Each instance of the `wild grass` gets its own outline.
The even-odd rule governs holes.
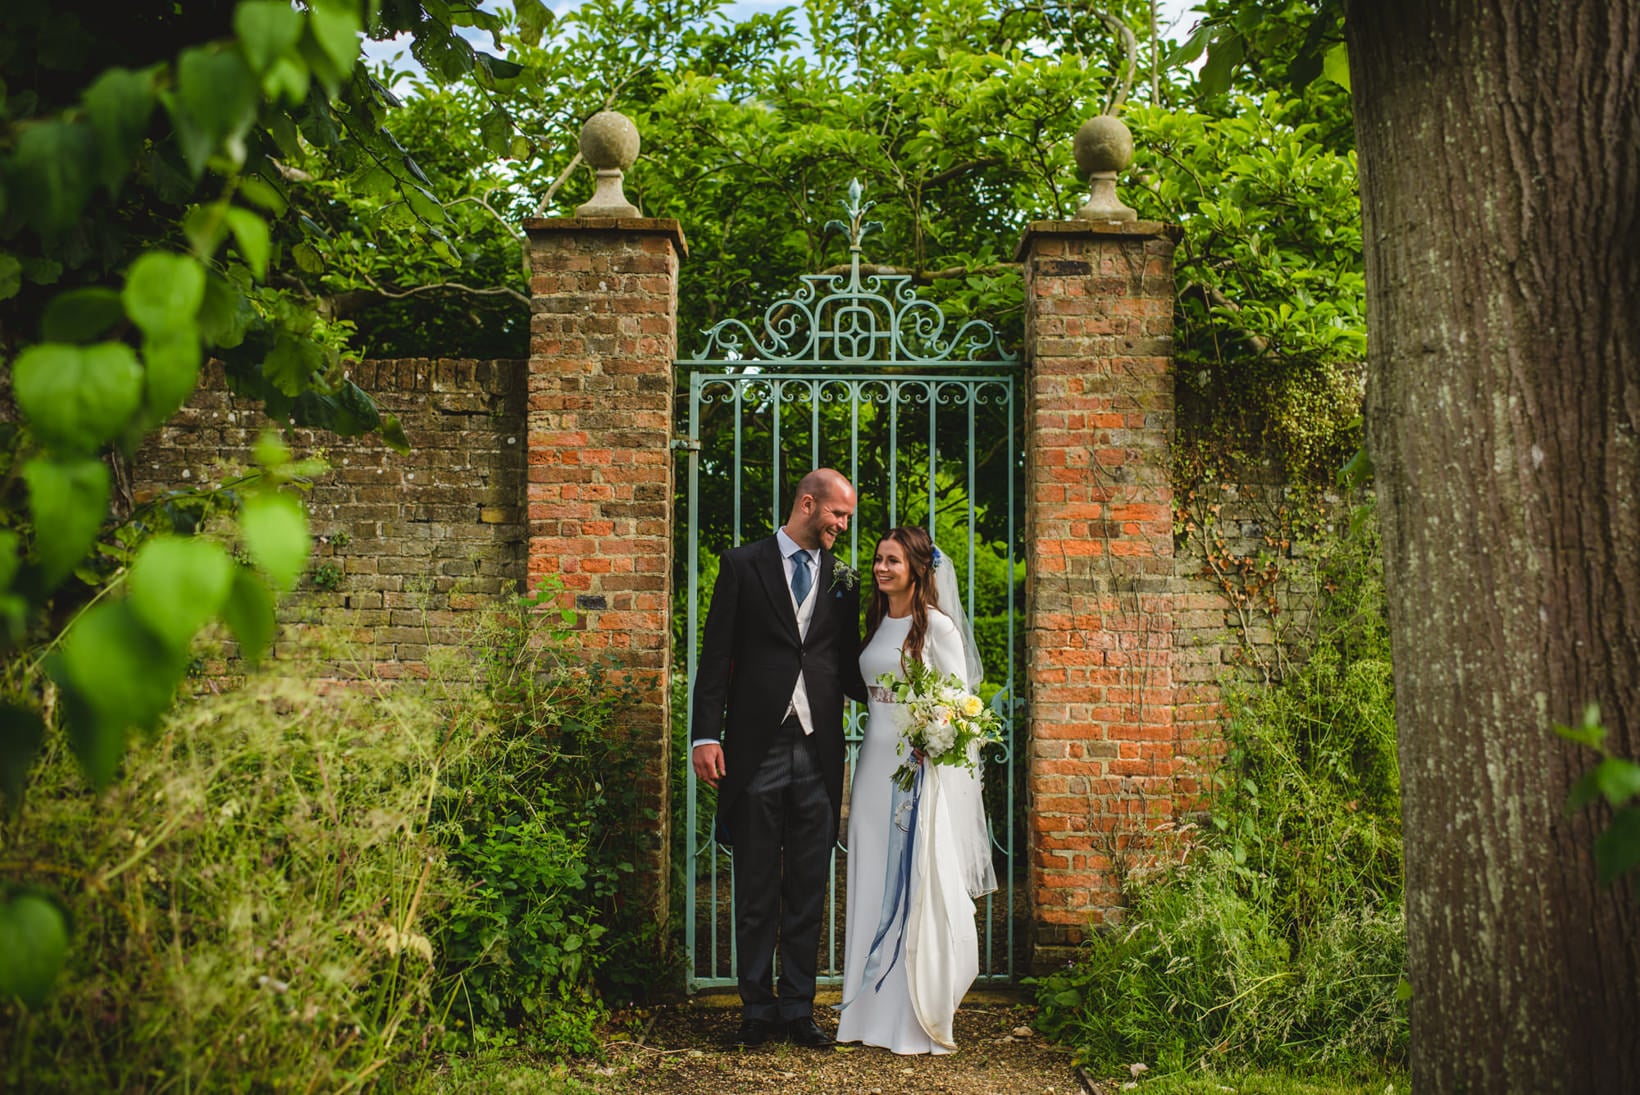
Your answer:
[[[536,597],[507,604],[475,630],[471,655],[453,672],[419,686],[320,686],[325,666],[288,658],[236,688],[183,701],[152,740],[135,743],[119,779],[100,796],[87,789],[62,739],[54,735],[33,772],[23,811],[0,830],[0,879],[54,891],[72,918],[72,960],[47,1006],[34,1014],[0,1003],[0,1091],[174,1092],[414,1090],[578,1090],[551,1061],[596,1050],[606,1011],[598,982],[654,940],[621,914],[620,890],[630,872],[629,821],[643,811],[619,732],[620,682],[575,657]],[[485,1049],[499,1045],[530,1064],[504,1067]],[[498,1067],[528,1075],[500,1086]],[[338,655],[317,636],[325,661]]]

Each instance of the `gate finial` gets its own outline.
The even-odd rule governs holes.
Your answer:
[[[862,217],[874,206],[873,202],[863,202],[863,186],[857,178],[851,180],[847,197],[843,203],[844,208],[850,217],[848,222],[836,220],[828,221],[823,230],[828,232],[835,228],[849,233],[850,251],[858,255],[861,249],[861,242],[866,234],[873,230],[881,231],[884,227],[882,222],[875,221],[865,222]]]

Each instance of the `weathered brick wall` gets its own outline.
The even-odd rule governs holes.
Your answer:
[[[1027,669],[1030,690],[1028,871],[1034,968],[1046,969],[1066,959],[1088,928],[1112,915],[1119,905],[1118,874],[1153,820],[1173,816],[1180,745],[1174,724],[1173,624],[1179,587],[1175,579],[1168,449],[1173,427],[1173,239],[1164,225],[1040,221],[1031,225],[1019,251],[1025,267],[1027,388],[1026,424]]]
[[[315,563],[283,610],[282,644],[290,645],[309,623],[325,623],[347,640],[329,662],[336,677],[391,679],[426,675],[430,658],[470,646],[475,613],[494,602],[508,587],[521,588],[525,575],[525,531],[522,501],[525,469],[525,362],[410,359],[362,362],[351,367],[350,378],[400,419],[413,450],[405,456],[391,451],[377,437],[343,438],[316,431],[298,430],[293,441],[299,454],[322,453],[333,470],[316,480],[307,502],[317,545]],[[236,398],[228,391],[219,366],[211,365],[190,404],[147,441],[132,462],[131,494],[139,502],[182,484],[218,483],[253,466],[249,451],[260,434],[274,425],[256,403]]]
[[[530,575],[562,574],[566,607],[577,609],[581,643],[608,652],[630,673],[637,698],[621,719],[644,766],[638,790],[657,815],[641,838],[641,887],[660,918],[665,915],[669,873],[670,657],[674,482],[671,443],[678,265],[686,249],[676,220],[568,218],[526,221],[532,269],[531,363],[528,396],[528,563]]]

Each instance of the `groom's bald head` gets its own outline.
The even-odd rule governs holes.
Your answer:
[[[799,481],[786,527],[787,534],[800,545],[808,549],[830,548],[838,536],[845,532],[856,506],[856,491],[846,476],[833,469],[820,468],[808,473]]]

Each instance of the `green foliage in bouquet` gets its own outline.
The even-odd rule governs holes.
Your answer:
[[[895,771],[894,781],[901,790],[911,790],[921,761],[942,765],[976,768],[983,746],[1002,740],[1002,719],[976,696],[957,675],[939,672],[914,659],[905,668],[905,675],[883,674],[877,684],[894,693],[898,703],[906,707],[908,718],[908,741],[913,754]]]

